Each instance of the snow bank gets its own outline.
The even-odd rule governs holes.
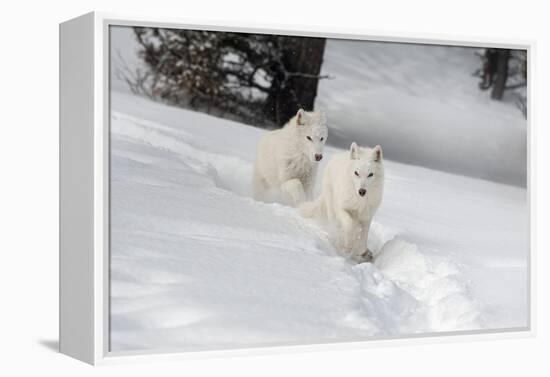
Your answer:
[[[250,181],[255,145],[262,130],[189,111],[169,107],[134,96],[113,92],[111,126],[111,350],[195,350],[268,345],[363,340],[373,336],[389,336],[427,332],[522,326],[526,325],[526,228],[518,225],[525,219],[516,215],[526,212],[524,190],[386,161],[386,195],[368,242],[376,257],[375,263],[356,265],[336,253],[325,230],[299,217],[294,209],[280,205],[255,202],[250,196]],[[484,230],[468,221],[474,212],[479,222],[494,222]],[[503,268],[511,282],[502,282]],[[327,159],[338,150],[328,147]]]
[[[475,54],[475,48],[338,40],[328,40],[321,72],[334,78],[320,81],[316,107],[326,109],[331,130],[330,142],[341,147],[348,146],[351,140],[370,145],[382,144],[386,155],[394,160],[480,178],[522,186],[526,186],[527,146],[527,122],[514,103],[493,101],[489,97],[489,93],[478,90],[479,78],[473,76],[473,72],[480,67],[480,59]]]

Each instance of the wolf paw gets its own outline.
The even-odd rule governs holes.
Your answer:
[[[358,259],[358,263],[371,263],[374,261],[374,257],[372,252],[367,248],[366,251],[357,258]]]

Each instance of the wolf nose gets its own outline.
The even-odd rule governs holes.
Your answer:
[[[366,194],[366,190],[362,188],[358,190],[358,192],[360,196],[364,196]]]
[[[323,156],[322,154],[315,154],[315,160],[318,161],[322,160]]]

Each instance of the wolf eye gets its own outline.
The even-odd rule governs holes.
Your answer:
[[[353,173],[358,177],[359,177],[359,173],[356,171]]]
[[[323,141],[324,139],[324,137],[322,137],[321,136],[320,141]]]
[[[313,141],[312,140],[310,136],[306,136],[306,137],[309,141]]]
[[[371,177],[375,174],[373,173],[371,173],[367,176],[370,177]]]

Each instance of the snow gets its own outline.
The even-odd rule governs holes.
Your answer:
[[[349,140],[370,144],[381,144],[394,160],[485,179],[526,187],[527,141],[527,122],[514,103],[494,101],[489,98],[490,93],[478,89],[479,78],[472,75],[481,65],[475,48],[328,39],[321,73],[333,77],[320,81],[316,106],[326,110],[332,132],[331,143],[341,147],[349,145]]]
[[[294,208],[257,202],[250,197],[251,174],[256,142],[264,131],[235,122],[172,107],[114,90],[111,95],[111,351],[193,350],[348,341],[446,331],[514,328],[527,326],[527,277],[528,239],[527,194],[523,188],[392,162],[393,151],[384,144],[386,180],[384,199],[371,229],[369,248],[376,254],[375,263],[355,264],[343,257],[331,246],[325,229],[299,216]],[[328,147],[320,171],[331,155],[340,149]]]

